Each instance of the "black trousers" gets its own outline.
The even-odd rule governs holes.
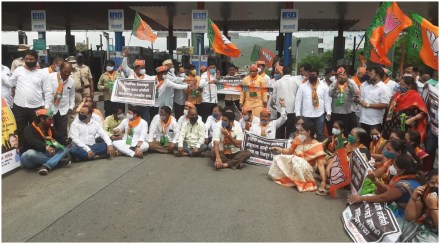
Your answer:
[[[357,121],[355,113],[354,112],[352,113],[346,114],[342,114],[332,113],[331,116],[331,126],[329,129],[329,135],[333,134],[332,133],[332,127],[334,122],[339,120],[343,121],[344,125],[345,128],[343,132],[345,137],[347,138],[353,128],[357,127]],[[371,132],[367,131],[368,134]]]
[[[173,104],[174,116],[177,121],[183,114],[184,109],[185,105],[180,105],[174,102]]]
[[[200,111],[198,111],[198,114],[201,115],[203,121],[206,122],[207,118],[212,114],[213,108],[218,104],[212,103],[201,103],[200,107]]]
[[[68,127],[67,129],[68,123],[68,114],[62,115],[61,116],[59,111],[53,116],[54,120],[54,126],[57,131],[64,137],[62,138],[67,138],[68,132]],[[59,142],[64,144],[66,142]]]
[[[148,107],[149,109],[149,119],[148,124],[151,125],[151,121],[153,120],[154,116],[158,114],[159,112],[159,107],[157,107],[151,106],[153,107]]]
[[[31,124],[36,116],[35,111],[43,107],[32,108],[28,108],[17,106],[14,102],[12,109],[16,122],[17,126],[17,134],[19,138],[19,144],[21,147],[22,143],[21,145],[22,140],[21,140],[24,129],[28,124]]]
[[[294,113],[288,113],[287,116],[287,121],[277,129],[276,134],[276,138],[279,139],[288,139],[292,133],[294,133],[296,128],[295,127],[295,122],[296,114]],[[277,112],[277,117],[278,119],[281,115],[281,114]]]
[[[113,114],[113,112],[120,108],[125,112],[125,103],[113,102],[109,100],[105,100],[107,101],[104,101],[104,105],[105,117],[106,117]]]

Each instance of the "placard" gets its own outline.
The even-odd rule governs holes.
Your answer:
[[[126,79],[117,79],[113,87],[111,99],[112,102],[118,102],[144,106],[154,106],[155,102],[156,87],[155,86],[155,80],[148,80]]]
[[[217,93],[220,94],[225,94],[240,95],[241,87],[242,81],[243,83],[243,78],[246,77],[246,74],[241,74],[237,76],[221,76],[219,81],[217,83],[217,89],[218,87]]]
[[[275,152],[271,150],[272,147],[276,147],[287,148],[288,146],[288,139],[268,139],[245,131],[244,138],[242,144],[243,150],[248,150],[253,154],[246,162],[250,164],[269,166],[272,165],[274,155],[279,155],[279,152]]]
[[[298,9],[281,9],[280,24],[280,33],[289,33],[298,32]]]
[[[46,30],[46,10],[32,10],[31,13],[31,23],[32,31],[43,32],[47,31]]]
[[[207,24],[208,16],[208,10],[192,10],[192,33],[207,33],[208,31],[208,22]]]
[[[11,110],[7,104],[4,98],[2,98],[2,151],[1,160],[2,170],[2,174],[6,173],[20,166],[20,159],[18,141],[18,137],[16,134],[16,128],[17,130],[15,118]]]
[[[371,166],[369,165],[358,148],[352,152],[352,156],[350,164],[351,176],[351,190],[353,195],[356,195],[362,188],[364,181],[367,176],[368,172],[368,170],[372,170]]]
[[[343,216],[342,216],[344,227],[350,236],[354,241],[363,243],[368,242],[383,242],[392,243],[396,242],[401,234],[400,228],[393,213],[386,203],[375,203],[361,202],[348,206],[343,212]]]
[[[122,9],[109,9],[108,12],[108,19],[109,25],[108,27],[109,31],[123,32],[124,30],[124,10]]]

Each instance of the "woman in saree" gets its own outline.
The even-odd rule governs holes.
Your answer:
[[[300,129],[299,134],[292,142],[291,147],[287,148],[274,147],[272,150],[282,154],[280,155],[276,155],[268,173],[274,181],[275,183],[289,187],[296,186],[299,192],[310,191],[316,191],[318,187],[314,175],[317,168],[322,179],[320,186],[320,190],[324,190],[326,185],[326,178],[324,164],[325,153],[322,143],[321,143],[314,139],[315,133],[315,125],[312,123],[304,123]]]
[[[438,169],[433,169],[428,176],[428,183],[425,185],[417,187],[412,194],[405,209],[405,219],[396,219],[402,231],[402,234],[398,240],[398,242],[425,242],[438,243],[438,206],[439,208],[438,199]]]
[[[365,202],[380,203],[387,202],[397,218],[402,218],[404,215],[404,210],[414,190],[420,186],[420,181],[417,177],[418,164],[409,154],[405,153],[398,155],[390,168],[390,173],[393,177],[385,191],[383,191],[378,194],[371,196],[353,195],[348,197],[347,201],[349,204],[358,203],[363,201]]]
[[[427,129],[427,124],[428,112],[425,104],[421,96],[417,91],[417,86],[413,77],[405,76],[399,80],[400,89],[391,99],[388,112],[385,116],[384,125],[383,138],[388,139],[393,129],[398,128],[405,132],[411,129],[417,130],[420,134],[423,142],[424,140]]]

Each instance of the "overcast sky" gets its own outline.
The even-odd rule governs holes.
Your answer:
[[[312,37],[310,36],[324,38],[324,44],[321,46],[326,50],[331,50],[333,47],[333,38],[337,35],[337,31],[319,32],[304,31],[292,34],[297,37]],[[72,31],[72,35],[75,35],[75,42],[85,42],[88,37],[89,41],[89,48],[92,43],[92,49],[96,51],[96,45],[99,45],[101,31],[87,31],[76,32]],[[59,31],[46,32],[46,45],[65,45],[65,32]],[[275,40],[279,32],[240,32],[238,36],[249,36],[260,37],[267,40]],[[18,32],[2,32],[2,44],[18,45]],[[364,34],[363,32],[345,32],[344,35],[346,38],[346,49],[352,49],[353,43],[353,37],[356,36],[357,45]],[[130,41],[130,46],[151,47],[151,42],[140,40],[133,36]],[[160,36],[153,45],[153,48],[162,51],[166,50],[166,38]],[[190,40],[190,32],[187,33],[187,38],[177,38],[177,47],[188,46],[188,37]],[[28,44],[33,45],[33,40],[38,38],[37,32],[26,32],[28,39]],[[127,46],[131,31],[127,31],[122,34],[125,36],[126,44]],[[105,38],[103,36],[103,49],[106,50]],[[205,35],[205,45],[208,45],[207,35]],[[110,38],[114,38],[114,32],[110,32]],[[233,38],[231,42],[235,42]],[[362,45],[359,47],[363,47],[363,43]]]

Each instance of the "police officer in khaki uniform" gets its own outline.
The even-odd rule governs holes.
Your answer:
[[[12,64],[11,65],[11,73],[17,68],[25,65],[24,56],[26,51],[30,49],[30,46],[26,44],[19,44],[17,51],[19,52],[20,57],[13,60]]]
[[[75,87],[81,88],[84,90],[80,91],[82,96],[80,99],[79,104],[82,100],[82,98],[89,96],[93,97],[94,90],[93,79],[90,69],[87,65],[84,64],[84,58],[82,53],[77,53],[76,56],[76,67],[74,64],[74,68],[72,71],[72,78],[74,79],[75,83]]]

